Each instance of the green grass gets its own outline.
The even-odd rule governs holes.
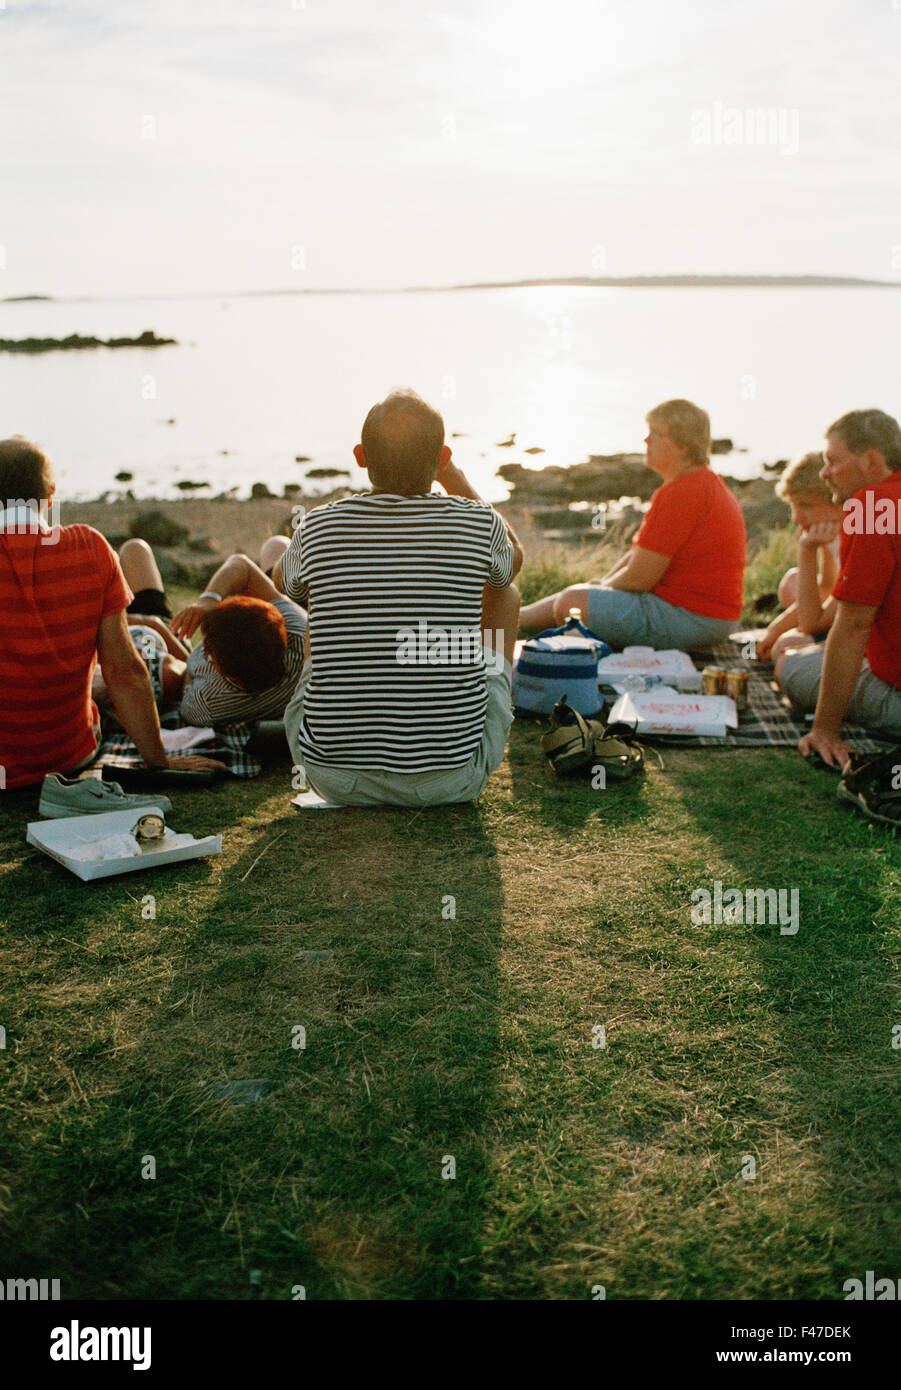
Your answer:
[[[221,857],[85,886],[23,843],[36,794],[9,792],[0,806],[0,1021],[7,1030],[0,1097],[0,1240],[6,1273],[61,1278],[63,1297],[248,1298],[250,1269],[262,1271],[262,1297],[287,1300],[298,1284],[314,1299],[586,1299],[598,1283],[615,1299],[839,1298],[845,1278],[896,1274],[901,1228],[901,1051],[892,1049],[892,1028],[901,1021],[901,853],[893,832],[873,827],[837,802],[833,777],[805,766],[792,751],[674,751],[634,783],[602,792],[554,780],[540,757],[536,727],[516,723],[506,761],[476,805],[419,811],[294,812],[287,763],[253,782],[173,794],[175,826],[224,835]],[[776,926],[692,926],[691,893],[717,879],[730,887],[798,887],[801,930],[783,937]],[[259,1076],[272,1084],[264,1100],[241,1107],[208,1096],[214,1082]],[[607,1048],[591,1046],[596,1025],[606,1026]],[[156,1159],[156,1178],[141,1178],[147,1155]],[[306,1029],[306,1048],[292,1048],[295,1027]],[[751,1154],[757,1178],[740,1177]]]
[[[595,577],[601,578],[620,555],[623,547],[604,542],[598,545],[557,542],[544,544],[537,554],[527,560],[517,581],[525,605],[549,594]],[[754,626],[769,620],[770,613],[762,614],[753,606],[757,597],[777,590],[782,574],[797,562],[797,533],[792,526],[772,530],[766,542],[751,549],[745,572],[745,602],[742,620]]]

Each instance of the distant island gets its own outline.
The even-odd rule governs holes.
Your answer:
[[[449,287],[458,290],[540,287],[544,286],[622,288],[630,287],[669,288],[825,288],[866,287],[901,288],[901,281],[887,281],[848,276],[788,275],[687,275],[608,277],[572,277],[464,284]]]
[[[520,280],[481,282],[450,285],[423,285],[392,289],[367,287],[355,288],[289,288],[238,292],[233,297],[271,297],[295,295],[446,293],[468,290],[484,290],[546,287],[639,288],[901,288],[901,279],[888,281],[849,276],[815,275],[684,274],[680,275],[530,278]]]
[[[104,347],[112,349],[129,347],[148,348],[177,344],[175,339],[158,337],[154,331],[147,330],[137,337],[125,337],[105,339],[74,334],[62,339],[46,338],[0,339],[0,351],[33,354],[54,351],[66,351]]]
[[[374,295],[420,293],[449,293],[458,291],[552,287],[597,288],[717,288],[784,289],[901,288],[901,280],[881,280],[854,276],[781,274],[776,275],[729,274],[672,274],[664,275],[543,277],[446,285],[418,285],[402,287],[293,287],[231,291],[203,291],[193,294],[157,294],[148,297],[162,301],[173,299],[236,299],[311,295]],[[65,340],[21,340],[26,343],[46,342],[46,347],[9,347],[9,340],[0,340],[0,346],[7,351],[47,351],[62,348],[101,346],[157,346],[174,342],[145,333],[138,339],[103,340],[73,337]],[[32,294],[0,298],[0,303],[61,302],[129,302],[129,295],[92,296],[60,300],[48,295]]]

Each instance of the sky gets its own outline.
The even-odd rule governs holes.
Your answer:
[[[901,281],[901,0],[378,0],[148,0],[138,5],[106,0],[0,0],[0,295],[157,295],[315,288],[386,288],[561,276],[689,273],[844,274]]]

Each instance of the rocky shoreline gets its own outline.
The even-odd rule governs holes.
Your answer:
[[[259,482],[248,499],[240,500],[231,495],[160,500],[110,495],[91,501],[62,503],[61,524],[84,522],[98,529],[117,547],[131,536],[141,536],[154,546],[164,579],[168,584],[202,585],[225,556],[238,551],[257,559],[262,542],[272,533],[289,534],[301,508],[311,509],[356,490],[341,484],[326,494],[305,495],[298,484],[288,485],[279,497]],[[521,536],[528,553],[551,541],[591,549],[603,541],[625,548],[639,526],[650,497],[661,482],[647,467],[642,454],[591,455],[584,462],[565,468],[551,465],[533,470],[517,463],[504,464],[497,470],[511,490],[510,499],[496,505]],[[723,476],[743,508],[751,546],[766,539],[773,529],[789,524],[788,508],[774,493],[774,479],[783,464],[771,465],[768,477],[744,480]],[[603,504],[602,525],[598,524],[599,504]]]
[[[533,470],[516,463],[501,465],[497,471],[511,489],[510,500],[500,508],[526,514],[535,528],[545,539],[564,540],[586,536],[598,541],[598,528],[591,523],[598,504],[606,506],[604,533],[624,543],[631,539],[660,480],[646,465],[643,454],[590,455],[584,462],[567,467],[551,466]],[[723,475],[723,480],[742,505],[750,544],[765,538],[774,527],[785,525],[789,519],[788,507],[775,495],[774,482],[787,460],[768,466],[768,476],[745,480]],[[724,447],[713,452],[728,452]]]

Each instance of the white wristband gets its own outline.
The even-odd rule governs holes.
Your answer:
[[[207,598],[211,598],[219,602],[223,601],[221,596],[213,591],[206,590],[199,597],[199,599]]]

